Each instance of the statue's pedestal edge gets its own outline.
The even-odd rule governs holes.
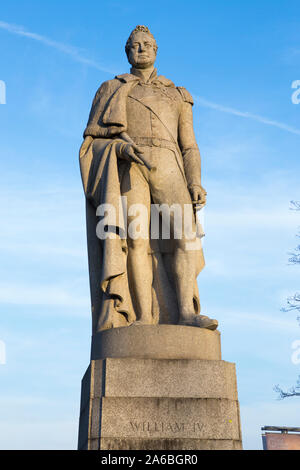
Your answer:
[[[166,325],[120,328],[99,333],[93,339],[91,362],[82,380],[81,403],[78,449],[123,450],[237,450],[242,448],[239,406],[237,392],[235,365],[221,360],[220,333],[191,327]],[[153,349],[160,344],[159,351]],[[190,348],[185,347],[188,339]],[[174,340],[177,347],[174,354]],[[153,351],[155,357],[149,357]]]

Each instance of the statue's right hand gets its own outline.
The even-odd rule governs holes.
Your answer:
[[[137,145],[129,143],[119,143],[117,146],[116,153],[117,151],[117,156],[122,159],[132,162],[133,161],[137,163],[143,163],[136,153],[143,153],[143,152]]]

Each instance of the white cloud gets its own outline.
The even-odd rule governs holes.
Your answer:
[[[298,333],[297,322],[294,318],[288,318],[283,314],[279,317],[280,312],[272,315],[267,314],[262,312],[258,313],[241,311],[236,311],[223,309],[218,312],[215,308],[214,312],[217,316],[221,315],[225,319],[227,324],[235,325],[235,326],[239,325],[247,329],[250,333],[250,330],[257,330],[257,326],[260,325],[259,328],[269,330],[277,330],[278,333],[284,331],[289,334],[293,335]]]
[[[77,312],[77,308],[82,316],[85,311],[84,317],[90,311],[90,302],[88,297],[82,297],[73,289],[68,290],[59,286],[51,285],[22,284],[18,283],[0,283],[0,303],[4,304],[23,305],[42,305],[51,306],[76,307],[76,310],[72,310],[72,314],[78,315]]]
[[[254,230],[273,230],[279,229],[292,230],[296,228],[295,220],[288,211],[286,205],[279,207],[269,208],[263,207],[246,207],[241,204],[240,209],[236,207],[231,210],[229,208],[227,212],[217,210],[207,211],[207,217],[211,226],[222,225],[223,228],[230,228],[232,232],[237,230],[242,231],[248,230],[251,228]],[[251,203],[255,204],[259,199],[253,198]]]
[[[61,260],[65,256],[81,259],[86,255],[85,226],[85,213],[83,197],[80,186],[76,192],[72,187],[56,188],[51,191],[42,190],[38,185],[35,191],[24,188],[19,188],[12,191],[2,187],[0,197],[7,202],[0,207],[0,218],[2,222],[0,237],[0,251],[8,253],[21,255],[21,259],[30,256],[58,256]]]
[[[111,75],[116,75],[117,72],[113,71],[93,60],[89,59],[82,55],[79,49],[51,39],[36,33],[28,31],[22,26],[0,21],[0,28],[9,32],[9,33],[31,39],[44,44],[70,56],[76,61],[83,64],[97,69]],[[264,124],[269,125],[300,136],[300,130],[281,122],[276,121],[266,117],[244,111],[242,111],[206,100],[206,99],[196,95],[194,95],[195,103],[201,106],[207,107],[218,111],[253,120]]]
[[[206,268],[199,278],[200,284],[202,277],[207,275],[241,280],[248,277],[254,280],[256,286],[260,285],[259,280],[267,279],[275,282],[271,288],[276,294],[277,284],[281,283],[283,288],[296,279],[297,273],[288,263],[288,254],[298,242],[296,236],[300,222],[300,214],[289,210],[289,202],[288,195],[292,188],[297,188],[297,184],[290,175],[278,174],[270,174],[252,184],[250,190],[247,185],[233,184],[225,190],[221,183],[213,180],[208,181],[206,187],[208,191],[208,202],[202,217],[202,224],[206,235],[203,240],[203,245],[206,262]]]
[[[41,419],[26,419],[19,417],[18,419],[10,417],[8,420],[1,419],[1,427],[3,427],[3,432],[1,432],[1,439],[0,448],[3,450],[76,450],[77,446],[78,426],[78,417],[73,419],[64,419],[49,420],[49,418]],[[42,415],[44,410],[40,410]],[[36,406],[36,403],[31,406]]]
[[[32,243],[12,242],[7,241],[6,243],[0,245],[0,251],[4,252],[7,254],[11,253],[15,255],[22,256],[26,253],[28,256],[30,252],[33,256],[55,257],[65,257],[81,259],[85,262],[87,258],[87,254],[85,246],[80,247],[76,247],[46,243]]]
[[[97,62],[87,58],[81,54],[80,50],[72,46],[59,42],[53,40],[39,34],[28,31],[22,26],[12,24],[0,21],[0,28],[9,32],[10,33],[34,40],[44,44],[70,56],[76,61],[83,64],[97,69],[103,72],[110,74],[115,75],[115,72],[102,65]]]
[[[193,95],[196,104],[205,107],[218,111],[249,119],[271,126],[275,127],[293,134],[300,135],[300,130],[284,123],[276,121],[266,117],[244,111],[242,111],[206,100],[206,99],[196,95]]]

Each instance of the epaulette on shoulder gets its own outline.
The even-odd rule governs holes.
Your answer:
[[[169,79],[163,76],[164,75],[159,75],[157,78],[164,86],[169,87],[175,88],[175,86],[173,82]]]
[[[176,87],[179,92],[181,96],[184,101],[189,103],[193,105],[194,103],[194,101],[192,95],[183,87]]]

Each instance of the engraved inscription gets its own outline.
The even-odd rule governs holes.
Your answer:
[[[170,432],[174,433],[179,432],[183,432],[185,429],[185,423],[180,423],[176,422],[172,423],[158,422],[140,422],[132,421],[130,422],[131,428],[132,430],[138,432]]]
[[[132,431],[139,433],[145,432],[156,433],[154,432],[164,433],[162,432],[170,433],[170,432],[175,434],[180,432],[189,431],[194,433],[198,433],[203,431],[204,425],[198,422],[194,423],[166,422],[153,422],[145,421],[141,422],[135,421],[130,421],[130,426]]]
[[[193,427],[192,428],[193,432],[201,432],[203,430],[204,426],[203,424],[196,422],[198,423],[193,423]]]

